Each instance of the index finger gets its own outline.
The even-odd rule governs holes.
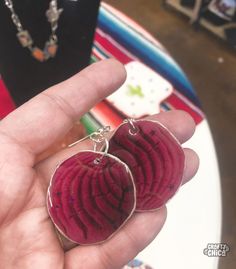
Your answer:
[[[65,81],[56,85],[41,93],[17,109],[4,119],[0,124],[0,133],[3,133],[25,147],[34,154],[38,154],[45,150],[54,142],[67,133],[72,126],[75,120],[77,120],[93,106],[117,89],[124,81],[126,76],[124,67],[117,60],[109,59],[92,65]]]

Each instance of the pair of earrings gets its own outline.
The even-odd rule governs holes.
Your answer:
[[[103,242],[112,236],[117,230],[121,228],[134,212],[155,210],[161,207],[174,195],[181,184],[185,161],[183,149],[174,136],[162,125],[156,121],[127,119],[118,127],[108,141],[107,136],[110,127],[105,127],[88,136],[94,143],[94,150],[81,151],[59,164],[53,175],[48,189],[47,200],[48,212],[57,229],[68,239],[78,244],[85,245]]]

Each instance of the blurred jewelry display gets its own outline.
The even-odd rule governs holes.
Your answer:
[[[57,0],[51,0],[49,4],[49,8],[46,12],[46,16],[51,27],[51,33],[49,38],[46,42],[43,50],[34,45],[34,42],[29,32],[23,27],[21,22],[18,16],[15,11],[12,0],[5,0],[5,4],[9,9],[11,13],[11,18],[16,27],[17,31],[18,31],[16,35],[22,47],[27,48],[31,51],[31,55],[37,60],[41,62],[43,62],[49,59],[54,57],[56,55],[58,47],[58,38],[56,34],[56,31],[58,27],[58,22],[61,14],[63,10],[62,8],[58,9]]]

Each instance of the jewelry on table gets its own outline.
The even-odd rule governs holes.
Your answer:
[[[47,205],[49,214],[58,231],[68,239],[73,242],[83,245],[100,243],[110,238],[115,232],[121,228],[132,215],[135,209],[136,203],[136,191],[132,175],[127,165],[114,156],[108,154],[109,143],[105,136],[105,134],[109,129],[105,127],[81,140],[69,146],[72,146],[90,137],[94,144],[94,149],[80,151],[76,154],[70,157],[58,165],[51,179],[47,195]],[[105,151],[100,151],[100,146],[105,145]]]
[[[180,144],[170,131],[159,122],[147,119],[136,120],[132,119],[127,119],[116,129],[108,141],[107,137],[111,127],[104,127],[82,139],[68,146],[74,146],[88,138],[94,142],[94,150],[83,150],[65,160],[58,165],[52,177],[48,188],[47,201],[48,212],[57,229],[68,239],[78,244],[84,245],[104,242],[123,226],[135,211],[139,212],[159,209],[172,198],[182,183],[185,160],[184,152]]]
[[[179,188],[182,182],[183,173],[184,169],[185,157],[183,150],[180,144],[170,131],[157,121],[147,120],[139,119],[141,120],[127,119],[115,131],[109,142],[109,153],[117,157],[129,166],[134,178],[137,192],[137,198],[136,211],[144,211],[155,210],[165,205],[168,201],[176,192]]]
[[[58,38],[56,34],[56,31],[58,27],[58,22],[61,14],[63,10],[62,8],[58,9],[57,0],[51,0],[49,4],[49,8],[46,12],[46,16],[50,24],[51,28],[51,33],[49,39],[45,44],[44,49],[42,50],[36,46],[34,46],[34,42],[29,32],[23,27],[21,22],[18,16],[15,11],[12,0],[5,0],[5,4],[9,9],[11,13],[11,18],[16,27],[17,31],[18,31],[16,35],[22,47],[27,48],[31,51],[31,55],[37,60],[41,62],[43,62],[51,58],[55,57],[58,47]]]

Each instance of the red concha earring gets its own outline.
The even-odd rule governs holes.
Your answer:
[[[137,192],[136,211],[142,211],[158,209],[164,205],[176,192],[181,185],[184,168],[185,158],[183,150],[180,144],[177,140],[163,125],[158,122],[150,120],[138,120],[128,119],[121,124],[115,132],[109,142],[109,153],[117,157],[129,166],[134,178]]]
[[[83,245],[98,243],[105,241],[109,238],[130,218],[136,207],[136,191],[132,175],[128,166],[116,157],[111,155],[107,152],[109,146],[104,134],[108,129],[104,128],[88,137],[94,141],[94,151],[89,150],[81,151],[59,164],[52,177],[48,190],[47,201],[48,211],[52,220],[59,232],[71,241]],[[97,146],[101,143],[106,143],[105,152],[97,151]]]

